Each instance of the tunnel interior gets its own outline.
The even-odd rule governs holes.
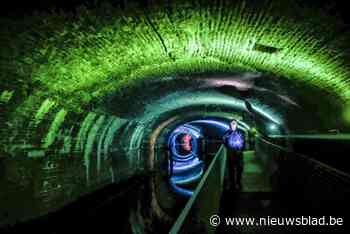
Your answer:
[[[14,1],[3,9],[0,19],[0,233],[65,233],[69,231],[114,230],[118,233],[299,233],[301,229],[311,233],[347,233],[350,187],[350,169],[347,158],[350,148],[350,80],[349,21],[346,7],[340,1],[198,0],[101,0],[49,1],[31,0],[24,4]],[[233,225],[223,223],[227,217],[243,217],[275,219],[277,224]],[[286,218],[294,218],[308,225],[286,225]],[[218,215],[221,224],[211,223],[211,215]]]

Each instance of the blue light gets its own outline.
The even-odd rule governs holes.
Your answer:
[[[196,157],[197,157],[198,151],[197,153],[198,149],[197,143],[199,135],[198,135],[197,131],[191,128],[183,126],[181,126],[173,131],[173,132],[169,138],[169,147],[171,151],[173,160],[176,161],[187,161],[191,160]],[[181,140],[185,135],[191,136],[191,144],[190,150],[185,150],[183,149],[183,145],[181,144]]]
[[[203,173],[204,167],[204,163],[197,157],[199,156],[198,143],[199,139],[202,137],[200,130],[190,125],[181,125],[173,131],[169,137],[168,145],[169,145],[171,156],[169,163],[169,171],[170,175],[169,182],[171,189],[175,192],[181,195],[188,197],[193,194],[193,190],[186,188],[186,185],[194,183],[200,179]]]
[[[242,150],[244,146],[244,138],[243,134],[239,131],[235,131],[231,133],[228,139],[228,146],[233,149],[238,150]]]

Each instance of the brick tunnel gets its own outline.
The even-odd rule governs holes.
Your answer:
[[[184,0],[104,0],[48,1],[32,0],[22,4],[13,0],[0,16],[0,77],[0,233],[60,233],[90,231],[128,233],[298,233],[302,228],[305,232],[346,233],[350,186],[350,168],[346,158],[350,149],[350,90],[349,23],[344,5],[336,1],[322,1]],[[269,224],[224,224],[227,217],[263,219]],[[305,220],[308,225],[287,225],[286,219]],[[221,220],[220,226],[207,218],[214,215]],[[326,224],[319,224],[324,217]]]

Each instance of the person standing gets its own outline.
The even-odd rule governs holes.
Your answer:
[[[228,170],[229,176],[229,186],[230,190],[234,190],[238,191],[241,190],[242,186],[241,180],[243,172],[244,164],[243,156],[243,152],[245,144],[244,132],[237,128],[237,124],[234,120],[230,124],[230,129],[224,134],[223,139],[224,144],[227,149]]]

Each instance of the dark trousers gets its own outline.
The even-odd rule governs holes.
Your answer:
[[[244,166],[243,161],[243,153],[241,152],[228,149],[227,153],[228,161],[228,169],[229,175],[230,189],[233,190],[240,190],[242,186],[241,184],[241,180]]]

